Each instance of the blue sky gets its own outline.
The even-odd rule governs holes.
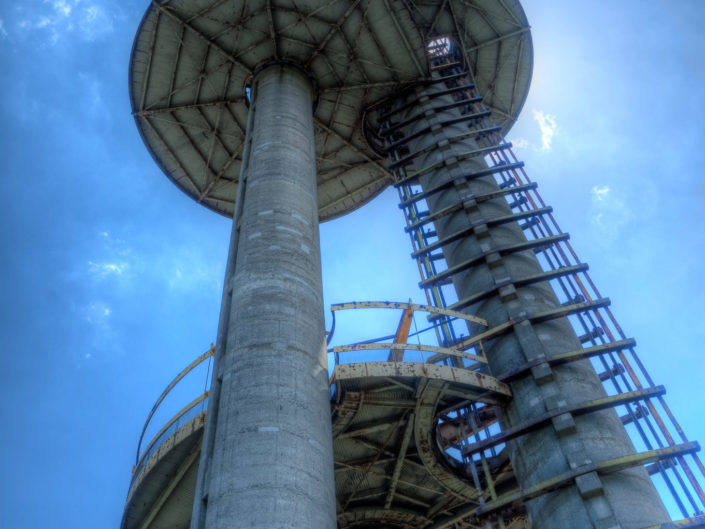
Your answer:
[[[214,340],[230,222],[194,204],[162,175],[142,144],[130,114],[127,92],[127,67],[132,38],[148,2],[132,0],[28,0],[0,5],[0,118],[1,199],[0,339],[5,349],[0,357],[0,514],[7,529],[36,529],[45,527],[106,528],[118,526],[139,431],[153,402],[172,377]],[[614,311],[628,335],[638,338],[639,352],[656,381],[668,387],[668,400],[690,437],[705,441],[702,345],[705,341],[702,313],[705,297],[701,284],[705,254],[705,223],[701,204],[705,191],[705,91],[705,4],[701,0],[594,2],[525,0],[523,4],[533,28],[535,63],[532,89],[521,118],[509,136],[556,215],[604,295],[611,297]],[[360,211],[322,226],[325,303],[367,299],[419,299],[417,274],[394,195],[388,191]],[[370,328],[370,337],[392,331]]]

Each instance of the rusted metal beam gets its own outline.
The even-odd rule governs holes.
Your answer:
[[[167,107],[155,108],[133,112],[133,116],[140,116],[138,117],[150,116],[154,114],[169,113],[176,111],[204,108],[215,106],[222,106],[234,103],[244,102],[245,97],[228,100],[221,100],[217,101],[186,105],[168,106]]]
[[[388,446],[391,442],[395,433],[398,429],[407,419],[409,414],[405,413],[399,420],[391,424],[391,428],[379,450],[377,452],[375,460],[383,455]],[[370,471],[374,463],[374,460],[363,469],[361,478],[355,483],[346,500],[343,504],[343,509],[345,510],[353,499],[362,483],[364,482],[367,475]]]
[[[414,312],[412,308],[408,308],[403,310],[394,339],[394,344],[405,344],[408,340],[409,333],[411,324],[413,320],[413,316]],[[399,362],[403,361],[404,353],[404,349],[398,348],[392,348],[389,352],[387,361],[394,362]]]
[[[335,468],[335,472],[361,471],[366,466],[371,463],[378,465],[386,464],[397,459],[394,457],[388,457],[384,458],[377,458],[373,459],[367,458],[348,462],[340,461],[335,461],[335,465],[339,468]]]
[[[411,309],[415,311],[427,312],[433,314],[444,315],[477,323],[486,327],[489,323],[484,319],[471,315],[445,308],[411,303],[383,301],[383,302],[369,301],[363,302],[352,302],[335,304],[331,305],[331,311],[365,308]]]
[[[400,83],[395,81],[386,81],[384,82],[373,82],[340,86],[334,86],[322,88],[320,92],[321,95],[331,92],[349,91],[360,90],[367,90],[373,88],[377,88],[393,86],[399,86]]]
[[[375,442],[368,439],[354,438],[351,440],[376,451],[381,451],[383,456],[386,456],[393,459],[396,459],[397,453],[387,448],[380,444]],[[415,467],[418,470],[423,470],[425,473],[425,466],[422,464],[415,461],[409,458],[407,461],[410,465]],[[373,460],[371,458],[368,462]]]
[[[335,436],[336,439],[342,439],[363,436],[368,434],[386,430],[395,425],[394,424],[385,419],[384,421],[376,421],[375,423],[360,427],[340,433]]]
[[[385,502],[384,508],[389,510],[393,499],[400,476],[402,467],[404,462],[413,430],[415,414],[411,413],[408,418],[398,455],[392,475],[388,493]]]
[[[377,400],[371,399],[367,399],[365,402],[365,406],[388,408],[410,409],[414,409],[416,406],[416,401],[409,399],[381,399]]]
[[[508,386],[491,376],[461,368],[442,365],[415,363],[368,362],[364,363],[342,364],[336,366],[332,378],[337,381],[341,380],[397,377],[435,379],[453,383],[463,386],[467,386],[474,391],[493,394],[508,397],[512,396]],[[477,400],[482,400],[479,396]]]
[[[336,353],[358,351],[364,351],[390,349],[391,351],[398,350],[412,350],[422,352],[432,352],[436,355],[458,357],[486,364],[487,360],[482,356],[472,354],[463,352],[456,349],[420,344],[391,343],[363,343],[354,345],[340,346],[336,346],[330,349],[330,351]],[[400,362],[400,365],[410,364],[413,362]],[[388,363],[394,364],[396,361],[388,361]]]

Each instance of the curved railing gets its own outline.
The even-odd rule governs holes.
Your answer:
[[[334,355],[334,367],[330,380],[332,398],[339,398],[337,383],[346,378],[357,376],[362,372],[367,376],[380,376],[398,371],[400,367],[408,374],[427,377],[444,376],[444,368],[454,368],[473,373],[465,382],[471,386],[478,382],[487,392],[478,399],[489,403],[510,398],[509,388],[499,380],[488,375],[488,371],[483,342],[502,332],[503,327],[488,329],[488,322],[482,318],[446,308],[402,302],[383,302],[365,301],[336,304],[331,306],[332,326],[328,336],[329,347],[333,339],[337,312],[350,309],[398,309],[402,312],[396,332],[390,335],[347,345],[336,345],[328,348],[328,352]],[[473,434],[466,428],[455,428],[452,432],[450,421],[436,425],[438,448],[456,460],[462,461],[457,445],[459,441]],[[454,332],[460,338],[454,343],[444,343],[438,330],[442,327],[455,327]],[[419,330],[416,324],[416,313],[424,313],[425,327]],[[469,337],[464,335],[471,327],[476,331]],[[430,369],[430,365],[437,365],[440,369]],[[411,332],[412,323],[416,330]]]
[[[480,398],[468,394],[466,402],[437,418],[435,425],[436,442],[440,450],[470,470],[470,476],[479,490],[483,487],[479,474],[484,473],[485,484],[493,484],[497,477],[491,472],[492,462],[502,461],[500,454],[508,442],[534,432],[562,414],[578,416],[608,409],[615,409],[635,444],[637,452],[631,456],[604,461],[586,470],[606,474],[641,465],[649,472],[664,500],[668,500],[670,494],[679,509],[688,517],[687,502],[696,505],[701,488],[698,475],[685,464],[685,456],[693,457],[697,463],[698,444],[690,441],[655,447],[646,442],[640,447],[640,437],[630,430],[630,425],[640,433],[649,426],[644,420],[651,417],[652,405],[666,393],[664,387],[651,384],[634,389],[629,388],[608,392],[605,397],[551,410],[531,420],[508,429],[500,429],[498,419],[503,400],[499,399],[494,403],[484,395]],[[333,394],[340,398],[334,385],[346,378],[410,376],[434,377],[434,370],[429,364],[459,367],[483,377],[482,385],[501,397],[508,384],[545,363],[553,366],[598,357],[630,345],[630,341],[589,347],[535,360],[492,378],[487,374],[483,343],[504,335],[523,320],[511,320],[491,328],[485,322],[450,309],[392,302],[365,302],[334,305],[332,311],[354,308],[396,308],[404,311],[396,334],[350,345],[332,347],[327,350],[335,355],[335,367],[331,381]],[[493,497],[486,510],[477,512],[480,516],[499,510],[518,498],[527,500],[571,483],[575,476],[569,472],[535,486],[531,498],[521,491]],[[467,322],[474,331],[469,337],[458,336],[458,329],[453,329],[457,338],[452,342],[438,340],[443,345],[410,344],[408,338],[451,325]],[[591,308],[591,302],[577,301],[551,310],[527,315],[524,319],[541,322],[575,315]],[[416,309],[429,313],[428,320],[434,324],[413,334],[409,333],[409,321]],[[340,354],[351,352],[361,356],[369,351],[383,351],[384,359],[377,353],[370,358],[353,364],[341,361]],[[680,491],[664,477],[663,484],[657,479],[665,474],[680,486]],[[612,371],[599,375],[603,381],[611,380]],[[702,511],[696,508],[692,516],[699,516],[698,523],[702,522]],[[637,414],[632,411],[632,406],[641,411]]]
[[[334,367],[330,376],[331,397],[339,398],[337,383],[345,379],[364,377],[395,377],[403,370],[406,375],[452,380],[470,387],[475,387],[477,400],[489,403],[510,398],[509,387],[488,374],[487,363],[483,348],[483,337],[492,332],[486,330],[488,323],[484,319],[449,309],[403,302],[376,302],[366,301],[332,305],[333,326],[329,336],[329,346],[332,342],[336,311],[350,309],[401,309],[402,314],[395,334],[346,345],[330,346],[327,352],[334,354]],[[469,323],[480,331],[459,344],[438,344],[436,332],[440,325],[449,325],[462,324],[467,332]],[[432,323],[419,331],[414,317],[417,312],[426,313],[424,319]],[[437,320],[440,316],[444,319],[440,324]],[[413,323],[416,331],[410,332]]]
[[[137,448],[136,461],[133,470],[133,479],[152,454],[174,433],[185,424],[199,415],[204,414],[207,408],[209,392],[207,388],[209,383],[210,363],[215,353],[215,348],[212,344],[210,349],[198,357],[179,373],[168,385],[159,397],[149,413],[141,432]],[[155,414],[170,392],[191,372],[206,361],[209,363],[204,392],[185,406],[163,425],[147,444],[146,448],[142,449],[147,431]]]

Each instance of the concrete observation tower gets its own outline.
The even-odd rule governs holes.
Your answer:
[[[227,0],[152,0],[136,35],[130,66],[130,96],[138,130],[156,162],[179,188],[205,206],[234,220],[216,345],[180,374],[158,401],[195,365],[214,357],[212,387],[166,424],[138,455],[122,522],[123,529],[327,528],[559,528],[636,529],[668,527],[671,517],[684,519],[678,527],[704,527],[703,466],[663,400],[664,389],[654,384],[634,352],[635,341],[625,336],[555,220],[503,137],[515,121],[528,91],[532,67],[532,46],[526,16],[517,0]],[[317,225],[361,206],[391,184],[396,187],[429,304],[351,303],[333,306],[334,311],[377,307],[403,310],[393,342],[335,347],[336,367],[329,379]],[[425,311],[437,344],[415,347],[407,343],[411,317]],[[385,351],[382,359],[342,362],[339,355],[376,349]]]

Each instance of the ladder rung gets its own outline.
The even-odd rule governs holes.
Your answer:
[[[471,179],[492,175],[498,172],[511,170],[520,168],[524,166],[524,162],[517,162],[515,163],[490,167],[477,172],[464,175],[464,176],[460,178]],[[455,180],[449,180],[429,189],[411,196],[400,204],[402,207],[406,207],[414,202],[418,201],[438,192],[446,189],[454,185]],[[406,178],[408,179],[415,178],[418,174]]]
[[[429,110],[436,112],[442,111],[468,104],[476,103],[482,101],[481,97],[468,98],[437,106],[426,109],[397,123],[389,124],[389,127],[380,130],[380,136],[386,136],[400,128],[410,124],[419,119],[424,118]],[[466,119],[472,119],[476,117],[492,115],[490,111],[486,110],[481,112],[458,117],[440,123],[441,125],[452,124],[456,122],[460,122]],[[409,137],[391,144],[385,148],[385,151],[393,150],[398,145],[409,139]],[[426,127],[424,131],[429,129],[431,127]]]
[[[428,95],[429,99],[432,99],[446,95],[454,92],[473,89],[475,85],[471,83],[468,84],[451,87]],[[401,106],[380,114],[379,120],[380,122],[385,120],[396,113],[418,104],[420,98],[415,98]]]
[[[504,189],[480,195],[471,195],[462,199],[466,202],[472,200],[479,203],[498,198],[514,192],[523,192],[529,190],[536,189],[537,183],[533,183],[527,184],[510,189]],[[447,206],[428,216],[411,224],[407,227],[407,231],[416,227],[438,219],[460,210],[463,209],[463,201],[452,205]],[[398,207],[403,208],[401,204]]]
[[[512,245],[503,248],[491,249],[451,267],[419,283],[420,287],[425,288],[439,280],[447,278],[476,264],[482,261],[489,255],[495,253],[502,255],[508,255],[514,253],[531,249],[540,248],[552,245],[558,242],[568,240],[570,234],[565,233],[554,236],[527,241]]]
[[[563,267],[553,270],[518,279],[507,283],[519,288],[533,284],[587,271],[589,268],[588,264],[583,263],[573,266]],[[465,298],[448,307],[453,310],[461,310],[468,306],[484,300],[494,295],[498,295],[498,289],[505,285],[503,284]]]

